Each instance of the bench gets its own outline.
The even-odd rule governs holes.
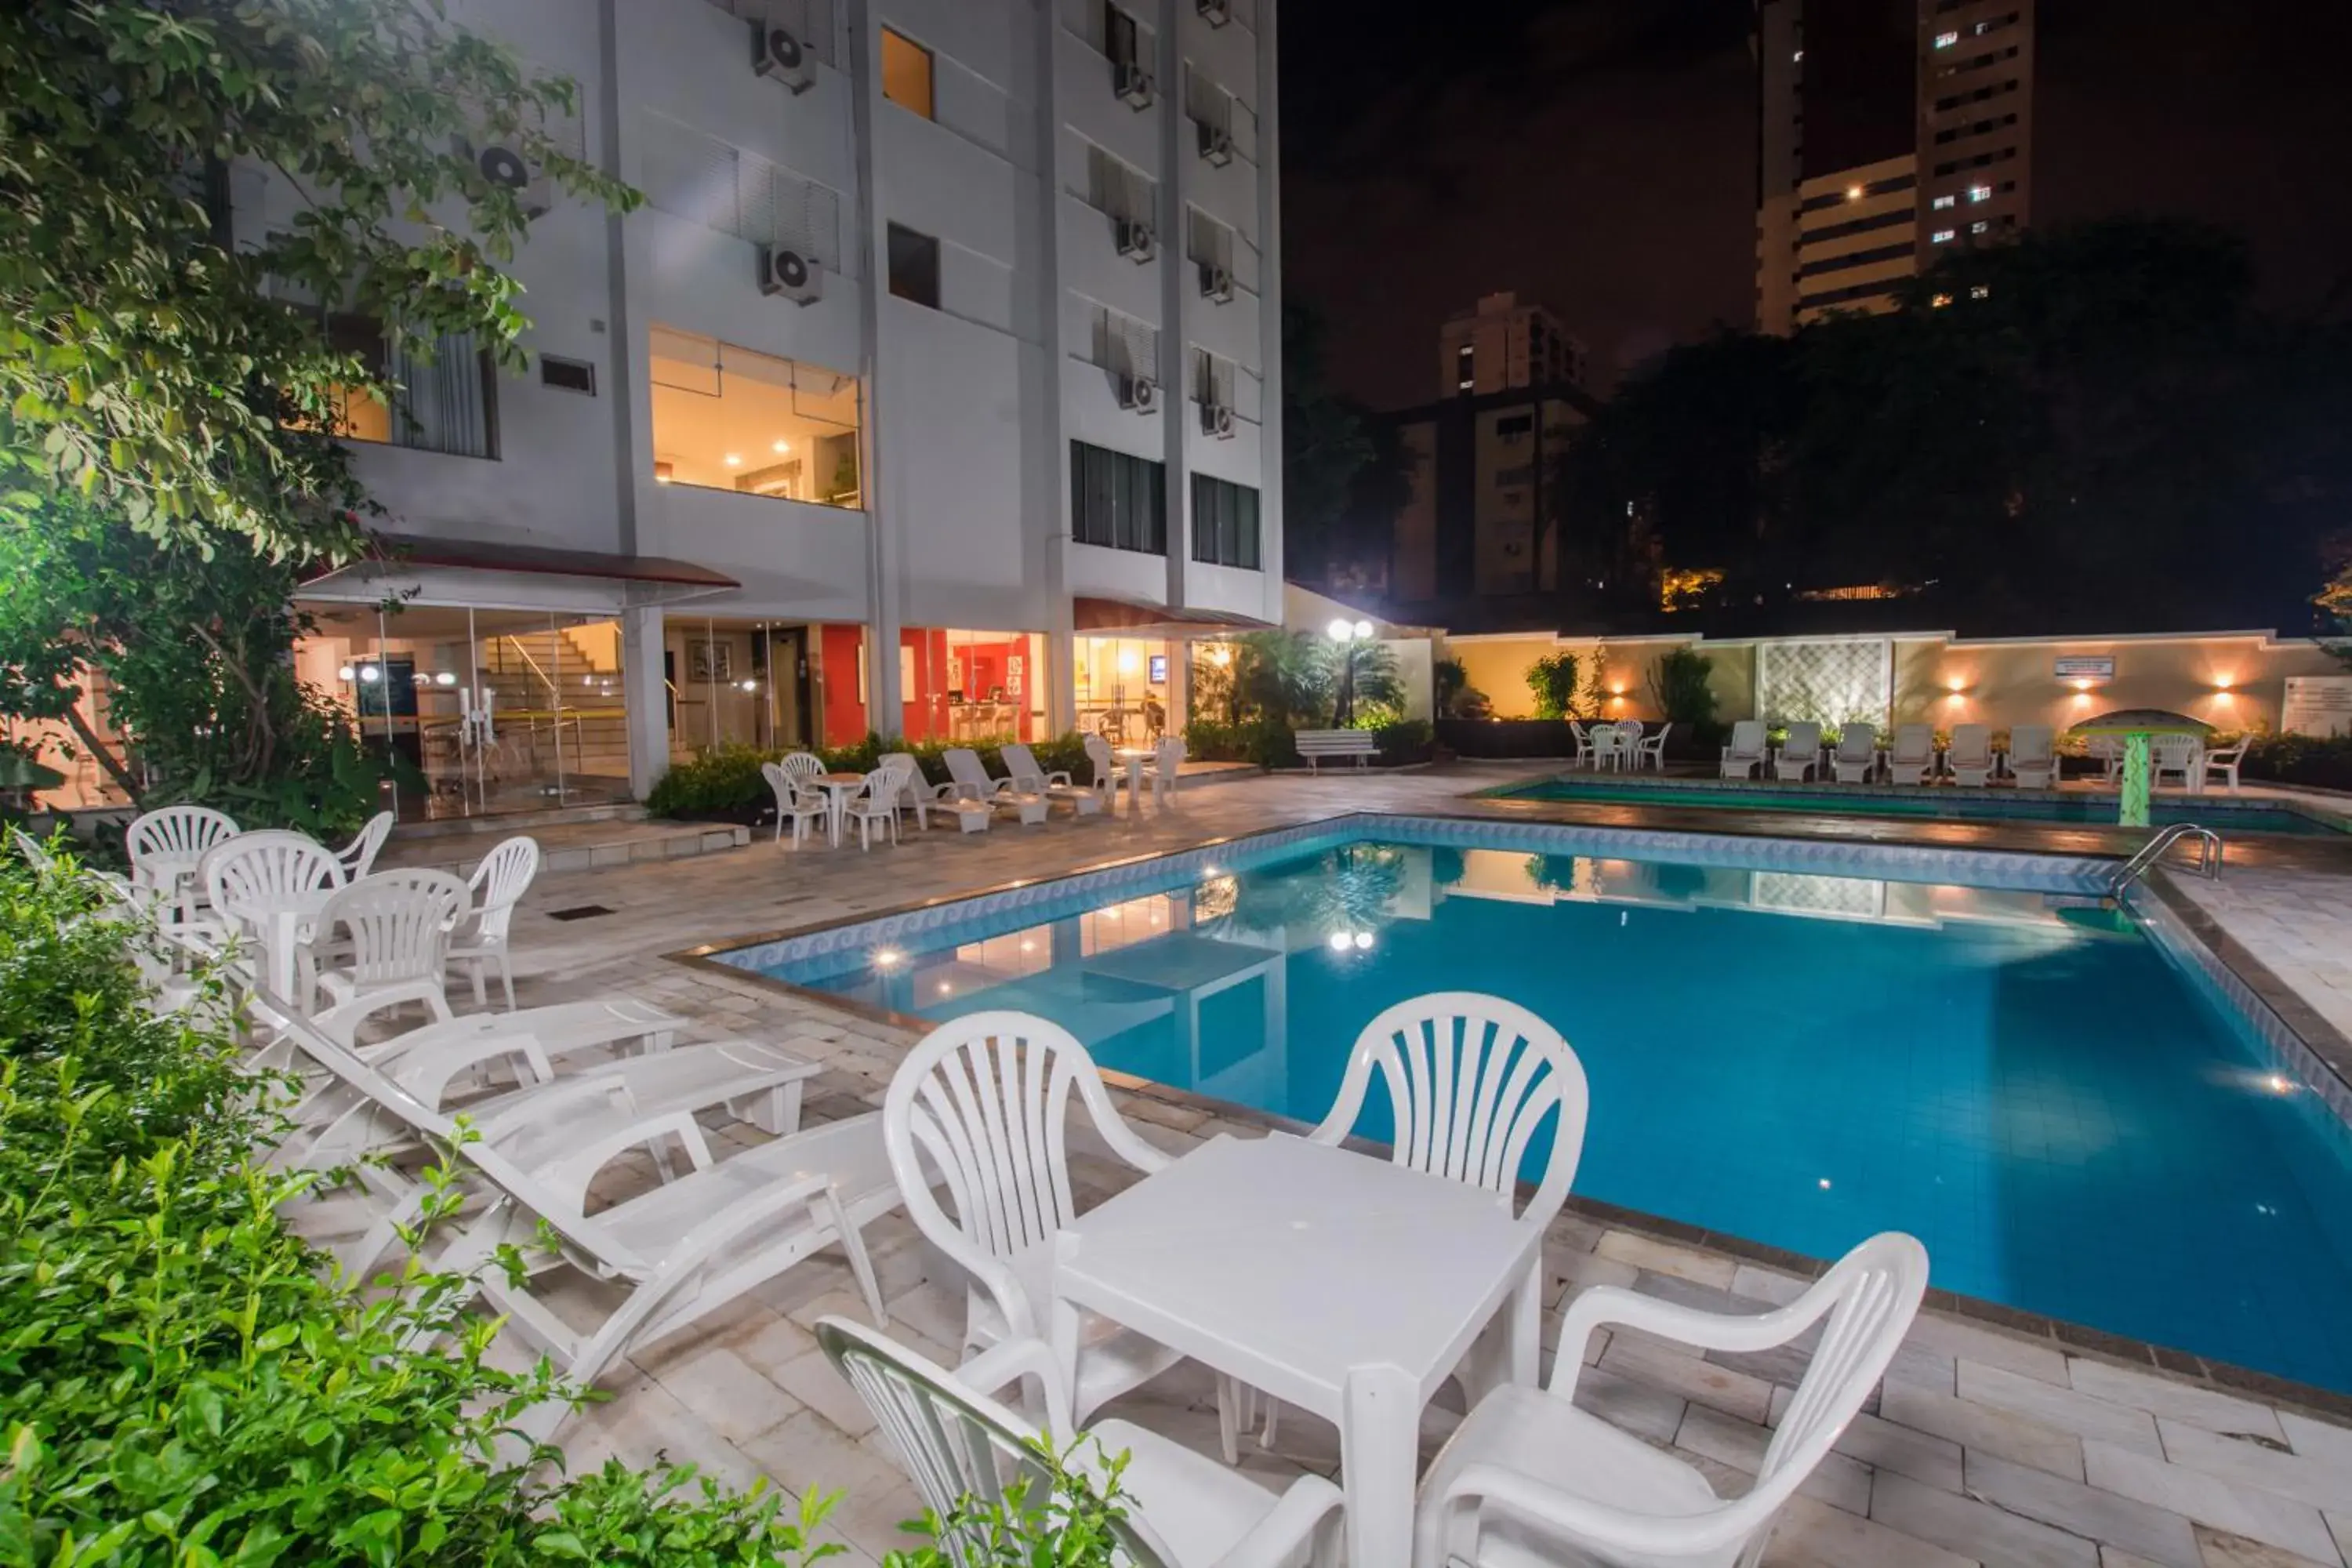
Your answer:
[[[1306,730],[1296,732],[1294,740],[1298,754],[1308,763],[1311,772],[1319,772],[1319,762],[1330,758],[1354,758],[1357,768],[1361,769],[1377,750],[1377,737],[1373,731],[1349,730]]]

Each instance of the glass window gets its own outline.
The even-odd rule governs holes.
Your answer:
[[[1073,441],[1071,536],[1076,542],[1162,555],[1166,551],[1164,468],[1161,463]]]
[[[1116,745],[1150,743],[1166,731],[1170,645],[1164,640],[1082,635],[1073,639],[1074,688],[1079,730],[1105,736]]]
[[[1196,472],[1192,477],[1192,560],[1254,570],[1260,568],[1258,490]]]
[[[1464,391],[1473,390],[1474,384],[1475,349],[1472,345],[1465,344],[1458,347],[1456,353],[1457,389]]]
[[[1047,733],[1042,660],[1043,637],[1033,633],[906,627],[901,634],[900,672],[903,733],[908,741],[969,744],[1036,741]]]
[[[450,455],[497,458],[496,373],[488,354],[476,347],[471,334],[447,334],[427,348],[404,349],[393,345],[379,321],[362,315],[337,315],[328,318],[328,337],[336,352],[358,355],[368,373],[394,384],[389,405],[360,388],[346,389],[337,400],[333,433],[348,440],[396,445]]]
[[[856,377],[656,325],[651,331],[652,434],[656,481],[856,509],[862,506],[858,457],[859,391]]]
[[[1138,26],[1133,16],[1115,5],[1105,4],[1105,39],[1107,55],[1116,65],[1129,66],[1138,63],[1139,39]]]
[[[940,247],[937,239],[894,223],[887,225],[887,282],[890,294],[933,309],[940,308]]]
[[[928,49],[886,26],[882,31],[881,70],[884,98],[927,119],[934,119],[933,57]]]

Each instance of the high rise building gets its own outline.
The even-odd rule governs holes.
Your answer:
[[[2000,238],[2024,226],[2030,208],[2033,0],[1757,0],[1753,41],[1759,72],[1758,318],[1759,331],[1784,333],[1833,311],[1874,311],[1891,308],[1896,289],[1945,247]]]
[[[530,319],[529,374],[500,374],[467,342],[393,370],[405,389],[392,409],[357,399],[344,433],[400,546],[393,561],[308,584],[302,675],[345,701],[368,733],[422,764],[436,814],[640,795],[677,754],[709,744],[814,745],[878,732],[918,740],[1035,739],[1083,725],[1141,740],[1152,711],[1181,719],[1189,640],[1281,620],[1279,285],[1274,0],[452,0],[451,16],[579,85],[576,113],[555,132],[646,199],[625,216],[546,191],[508,150],[482,147],[544,211],[512,265]],[[279,172],[240,167],[230,192],[236,226],[284,225],[302,198]],[[334,323],[356,349],[384,342],[380,326],[357,318]]]
[[[1481,297],[1473,310],[1449,318],[1441,327],[1438,395],[1481,395],[1559,383],[1583,384],[1587,353],[1581,342],[1569,335],[1555,314],[1538,305],[1519,303],[1516,293],[1505,291]]]

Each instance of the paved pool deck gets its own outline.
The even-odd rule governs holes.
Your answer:
[[[1941,1299],[1925,1312],[1863,1418],[1785,1515],[1768,1563],[1851,1565],[2010,1563],[2197,1568],[2352,1562],[2352,1404],[2228,1388],[2128,1346],[2072,1342],[2046,1325],[1998,1323]],[[823,1061],[806,1111],[817,1121],[875,1109],[909,1037],[892,1026],[758,983],[672,962],[680,949],[858,915],[1227,836],[1369,809],[1525,817],[1525,805],[1462,797],[1544,770],[1541,764],[1467,764],[1387,774],[1272,777],[1183,791],[1172,808],[964,835],[938,830],[871,853],[772,847],[549,874],[531,890],[514,925],[515,966],[524,1005],[612,991],[641,995],[692,1017],[698,1037],[755,1035]],[[843,1268],[827,1257],[803,1266],[697,1329],[644,1348],[604,1381],[613,1399],[578,1418],[563,1436],[574,1469],[614,1454],[639,1465],[665,1454],[742,1483],[762,1474],[788,1490],[845,1489],[830,1531],[862,1565],[907,1542],[894,1527],[920,1506],[877,1439],[872,1419],[816,1350],[809,1326],[826,1311],[865,1316]],[[1745,1484],[1804,1365],[1803,1352],[1700,1356],[1666,1342],[1624,1333],[1584,1346],[1579,1403],[1698,1467],[1724,1491]],[[1763,1307],[1801,1290],[1805,1264],[1641,1217],[1579,1204],[1551,1226],[1546,1251],[1549,1356],[1566,1300],[1603,1282],[1725,1310]],[[2327,979],[2352,942],[2352,844],[2280,839],[2234,844],[2225,880],[2184,893],[2280,985]],[[1589,804],[1551,820],[2090,854],[2126,852],[2134,840],[2101,828],[1839,817]],[[961,1335],[961,1299],[931,1279],[909,1224],[894,1214],[869,1232],[897,1335],[946,1363]],[[1181,1368],[1109,1409],[1213,1452],[1217,1426],[1209,1379]],[[1171,1152],[1213,1136],[1263,1136],[1264,1120],[1173,1097],[1121,1093],[1122,1112]],[[1245,1468],[1272,1487],[1303,1469],[1336,1470],[1336,1434],[1328,1424],[1287,1412],[1273,1450],[1247,1455]],[[1099,1201],[1130,1179],[1089,1131],[1073,1136],[1082,1202]],[[1424,1424],[1425,1447],[1440,1442],[1457,1416],[1434,1408]],[[652,1178],[646,1167],[623,1164],[607,1178],[611,1189]],[[713,1131],[740,1146],[762,1135],[729,1121]]]

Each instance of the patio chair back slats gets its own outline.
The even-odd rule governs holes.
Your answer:
[[[191,805],[179,805],[146,812],[132,820],[126,831],[126,851],[136,874],[145,860],[160,857],[182,860],[196,858],[217,845],[239,835],[240,829],[236,821],[219,811]]]
[[[1004,1019],[1006,1026],[967,1028],[929,1037],[946,1047],[910,1058],[892,1083],[891,1099],[908,1100],[907,1127],[913,1141],[943,1178],[958,1230],[986,1255],[1003,1259],[1048,1241],[1076,1212],[1069,1180],[1064,1135],[1069,1100],[1076,1077],[1068,1050],[1082,1049],[1066,1031],[1041,1019],[1016,1015],[982,1014],[975,1019]]]
[[[259,910],[292,895],[343,886],[349,879],[336,854],[305,835],[287,830],[265,829],[238,835],[216,844],[200,861],[199,879],[213,907],[225,912],[238,904]]]
[[[516,836],[499,843],[475,869],[467,882],[468,896],[479,892],[479,901],[471,909],[471,935],[487,942],[502,942],[507,938],[514,909],[535,879],[541,861],[540,847],[530,836]]]
[[[468,886],[446,872],[418,868],[383,872],[341,889],[320,910],[318,931],[324,939],[340,928],[348,934],[351,945],[348,973],[362,989],[419,981],[439,984],[445,969],[451,928],[468,905]]]

